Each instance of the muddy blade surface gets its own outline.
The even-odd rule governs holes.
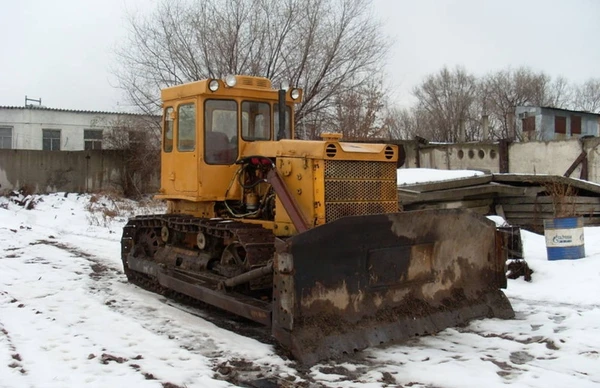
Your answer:
[[[383,215],[347,217],[295,236],[277,248],[274,279],[273,334],[301,362],[309,364],[346,353],[415,336],[434,333],[448,327],[464,324],[472,319],[486,317],[510,318],[515,316],[511,306],[501,289],[507,284],[504,270],[506,255],[502,236],[497,233],[494,223],[474,213],[458,209],[418,211]]]

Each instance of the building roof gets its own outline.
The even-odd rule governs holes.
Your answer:
[[[531,106],[524,105],[518,107],[529,108],[538,108],[560,112],[571,113],[590,115],[596,116],[600,117],[600,113],[596,113],[587,111],[580,111],[565,109],[546,106]]]
[[[40,110],[44,111],[65,112],[73,113],[96,114],[108,114],[117,115],[140,116],[148,116],[147,114],[141,113],[116,112],[104,111],[82,110],[69,109],[57,108],[50,108],[42,106],[1,106],[0,104],[0,109],[17,110]],[[151,115],[158,117],[161,115]]]

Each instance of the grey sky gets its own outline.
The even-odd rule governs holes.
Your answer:
[[[388,66],[388,78],[395,91],[394,98],[400,105],[411,102],[410,91],[427,74],[437,71],[443,66],[461,65],[478,75],[503,68],[525,65],[553,76],[563,75],[572,82],[579,82],[592,77],[600,78],[600,0],[373,0],[374,14],[383,20],[386,33],[394,38]],[[113,53],[115,47],[126,34],[125,19],[127,12],[154,7],[155,0],[3,0],[0,9],[0,34],[3,38],[3,54],[0,63],[0,105],[23,105],[25,96],[43,99],[43,105],[58,108],[100,110],[123,110],[125,101],[116,86],[110,69],[116,65]]]

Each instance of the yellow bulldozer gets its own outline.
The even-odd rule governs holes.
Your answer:
[[[294,105],[302,100],[301,88],[275,89],[267,78],[248,76],[228,76],[223,79],[208,79],[162,89],[163,113],[161,159],[161,187],[157,197],[167,201],[167,214],[138,216],[129,220],[122,234],[122,256],[124,271],[130,282],[155,291],[173,291],[270,327],[273,337],[300,362],[308,364],[374,346],[439,331],[481,317],[513,318],[513,309],[501,289],[505,287],[506,237],[486,218],[463,209],[400,212],[396,184],[401,150],[397,145],[345,142],[336,134],[326,134],[318,141],[294,139]]]

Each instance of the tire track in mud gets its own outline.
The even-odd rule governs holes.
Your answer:
[[[323,362],[310,369],[294,362],[286,363],[285,370],[281,370],[278,365],[256,363],[233,350],[218,350],[213,339],[207,334],[179,324],[168,316],[157,316],[157,308],[149,304],[137,305],[133,299],[114,291],[114,283],[142,289],[127,282],[122,270],[105,264],[103,259],[88,253],[78,247],[53,240],[38,240],[32,244],[42,244],[54,246],[86,260],[90,263],[89,277],[95,281],[89,285],[91,293],[96,294],[102,293],[106,301],[106,306],[124,316],[134,319],[147,330],[177,343],[180,348],[208,359],[214,372],[213,378],[230,382],[236,386],[265,388],[276,387],[334,387],[342,383],[362,384],[369,373],[374,370],[381,370],[381,377],[378,381],[384,386],[396,386],[397,381],[393,374],[385,371],[386,363],[372,359],[367,352],[354,354],[341,359]],[[189,305],[143,290],[153,296],[154,300],[214,324],[218,327],[264,343],[275,344],[268,331],[262,326],[204,304],[199,303],[200,307]],[[158,378],[150,371],[142,370],[139,362],[131,366],[145,376],[149,375]],[[313,374],[318,372],[336,378],[318,381]],[[286,361],[286,354],[275,346],[275,352]],[[419,382],[412,382],[413,386],[419,386]],[[352,365],[347,367],[343,364]]]
[[[158,309],[147,304],[143,306],[114,291],[114,283],[120,283],[138,288],[126,281],[123,270],[106,264],[103,259],[88,253],[78,247],[55,240],[41,239],[29,244],[32,245],[49,245],[70,253],[89,262],[90,268],[89,276],[94,282],[89,285],[90,293],[97,295],[102,294],[106,300],[105,305],[112,310],[120,314],[134,319],[147,330],[177,343],[181,349],[206,357],[211,362],[214,373],[213,378],[226,381],[242,387],[314,387],[307,379],[312,380],[307,374],[290,367],[287,372],[280,371],[276,365],[260,365],[239,355],[234,351],[218,350],[214,341],[208,334],[191,330],[166,316],[162,317],[155,315]],[[274,343],[264,327],[209,306],[202,305],[200,309],[193,305],[186,305],[156,294],[151,294],[159,302],[212,323],[218,327],[261,342]],[[108,349],[99,360],[104,363],[114,362],[125,363],[148,379],[160,381],[159,377],[141,366],[142,362],[132,362],[126,357],[114,355]],[[179,388],[176,384],[161,381],[162,387]],[[142,360],[144,355],[138,355],[131,360]],[[97,358],[92,353],[89,358]],[[287,373],[291,370],[296,373]],[[300,379],[299,383],[293,382]]]
[[[10,353],[10,359],[8,367],[19,371],[21,375],[26,375],[28,373],[26,368],[24,367],[22,358],[10,334],[1,321],[0,322],[0,342],[5,342],[9,353]],[[18,303],[17,299],[12,297],[6,292],[0,290],[0,296],[6,298],[10,304]],[[22,308],[26,306],[21,303],[17,305],[17,308]]]
[[[41,239],[28,244],[31,245],[45,245],[52,246],[70,253],[75,256],[85,259],[89,263],[90,271],[88,275],[94,282],[89,287],[92,294],[98,294],[102,292],[108,295],[112,295],[111,290],[111,281],[124,281],[117,278],[123,276],[123,272],[119,269],[106,265],[101,258],[96,257],[84,251],[77,247],[54,240],[49,240]],[[141,367],[138,362],[133,362],[144,358],[141,354],[130,358],[126,357],[113,355],[111,351],[103,348],[104,353],[99,358],[94,354],[89,354],[88,359],[93,359],[98,358],[99,362],[106,365],[112,362],[119,364],[125,364],[141,374],[146,380],[155,380],[160,381],[163,387],[170,388],[182,388],[174,383],[159,380],[155,375]],[[115,299],[106,301],[105,305],[110,308]],[[99,288],[97,282],[104,283]]]
[[[100,274],[109,270],[114,273],[120,272],[114,268],[110,268],[104,265],[90,255],[75,248],[57,241],[43,240],[38,240],[28,244],[29,246],[36,245],[46,245],[53,246],[71,253],[90,261],[91,271],[89,275],[92,279],[99,279]],[[23,361],[14,344],[8,332],[0,321],[0,340],[3,336],[8,343],[8,347],[13,361],[8,367],[18,369],[21,374],[27,374],[27,371],[23,365]],[[123,363],[127,358],[115,357],[103,352],[100,362],[105,365],[112,361]],[[50,261],[40,257],[34,257],[23,262],[26,264],[32,264],[51,265]],[[137,364],[128,365],[141,374],[148,380],[157,380],[152,374],[144,371]],[[176,385],[171,383],[162,383],[164,387],[175,388],[180,388]],[[44,319],[55,321],[57,318],[51,318],[52,313],[44,315]],[[34,315],[42,314],[42,312],[34,308],[33,311]],[[16,303],[19,301],[15,298],[9,297],[11,303]],[[88,361],[97,357],[93,354],[89,354]],[[6,258],[17,258],[21,256],[16,254]],[[17,307],[22,308],[26,307],[23,303],[19,303]],[[25,249],[26,247],[10,249],[16,251]],[[44,298],[50,295],[42,295],[35,299]],[[0,296],[4,295],[8,296],[7,292],[0,292]],[[141,359],[140,355],[132,359],[135,360]]]

